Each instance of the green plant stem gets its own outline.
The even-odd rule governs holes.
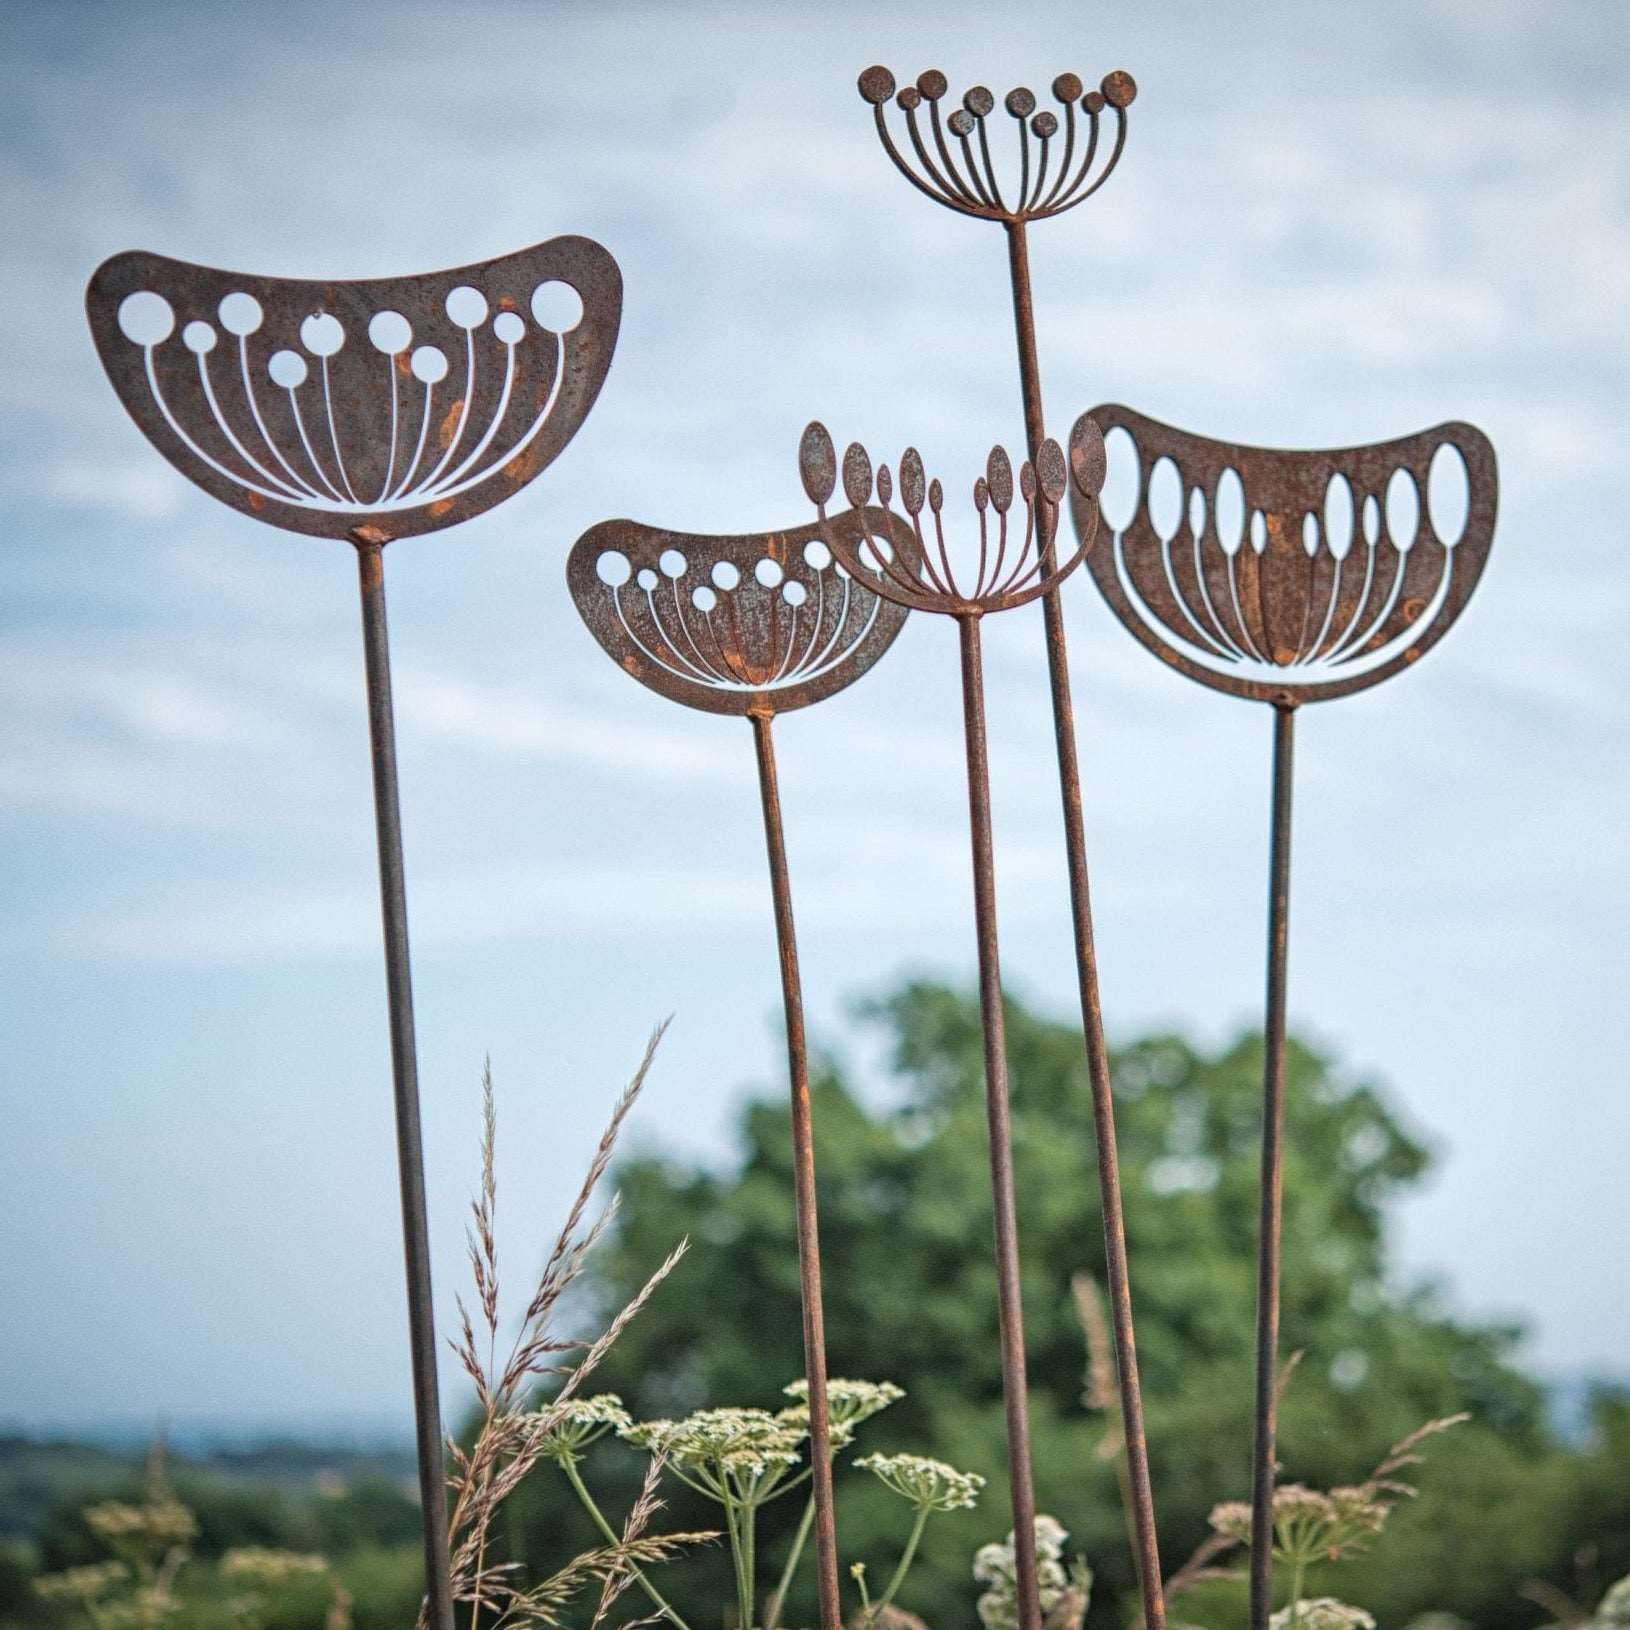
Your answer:
[[[560,1462],[568,1479],[591,1518],[611,1545],[620,1547],[623,1541],[606,1519],[581,1478],[573,1456],[565,1455]],[[632,1568],[632,1575],[653,1603],[673,1624],[677,1630],[690,1630],[685,1622],[649,1581],[642,1569]]]
[[[1306,1563],[1302,1556],[1298,1555],[1294,1562],[1291,1583],[1289,1630],[1297,1630],[1301,1616],[1300,1611]]]
[[[917,1509],[915,1520],[899,1563],[884,1592],[871,1611],[870,1622],[875,1624],[883,1612],[890,1604],[906,1576],[925,1528],[930,1507],[922,1506]]]
[[[814,1499],[812,1494],[807,1502],[787,1561],[767,1609],[764,1630],[779,1630],[781,1612],[798,1564],[812,1528],[815,1511]]]
[[[744,1599],[747,1615],[744,1621],[744,1630],[752,1630],[754,1622],[753,1611],[756,1577],[756,1507],[750,1503],[743,1506],[745,1529],[745,1586]]]
[[[744,1568],[742,1535],[739,1523],[737,1504],[726,1489],[722,1494],[737,1590],[739,1623],[738,1630],[752,1630],[751,1598],[748,1593]]]

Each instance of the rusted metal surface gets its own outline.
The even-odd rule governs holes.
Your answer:
[[[1273,1610],[1272,1544],[1276,1446],[1294,722],[1298,706],[1367,689],[1412,666],[1455,623],[1480,579],[1492,542],[1498,501],[1494,448],[1478,429],[1456,421],[1385,443],[1322,451],[1264,449],[1193,435],[1118,405],[1102,405],[1081,417],[1108,432],[1127,431],[1136,450],[1137,491],[1128,522],[1089,554],[1089,569],[1110,607],[1133,635],[1170,666],[1203,685],[1274,707],[1253,1439],[1250,1626],[1265,1630]],[[1431,473],[1435,459],[1458,458],[1465,477],[1465,515],[1449,524],[1434,515]],[[1179,493],[1162,518],[1154,514],[1155,469],[1170,460]],[[1077,505],[1075,519],[1082,537],[1097,535],[1098,508]]]
[[[197,485],[237,511],[290,531],[348,541],[358,552],[426,1574],[426,1615],[431,1630],[453,1630],[443,1457],[382,553],[391,539],[438,530],[480,514],[519,490],[551,463],[587,416],[609,367],[620,320],[621,276],[609,253],[587,238],[561,237],[498,259],[428,275],[353,282],[310,282],[221,271],[142,252],[118,254],[98,268],[87,291],[87,313],[98,353],[126,410],[162,454]]]
[[[350,282],[291,280],[215,270],[139,251],[117,255],[98,268],[87,291],[87,310],[99,356],[127,411],[171,465],[239,512],[293,531],[339,539],[370,522],[392,537],[420,534],[465,521],[511,496],[550,464],[582,424],[607,374],[621,317],[621,276],[610,254],[589,239],[568,235],[489,261],[428,275]],[[574,294],[581,315],[569,322],[554,309],[571,304]]]
[[[808,1384],[817,1570],[822,1630],[841,1630],[841,1618],[812,1118],[801,977],[773,733],[774,715],[818,702],[857,681],[887,652],[905,622],[906,609],[880,597],[833,556],[832,538],[856,550],[879,538],[901,559],[911,559],[916,540],[900,518],[873,509],[774,532],[721,536],[682,533],[623,520],[602,522],[581,536],[568,556],[567,579],[574,604],[596,640],[620,667],[657,693],[702,711],[748,717],[752,727],[777,937],[787,1040],[804,1349]]]
[[[1485,435],[1468,424],[1448,423],[1394,441],[1331,451],[1285,451],[1244,446],[1182,432],[1120,405],[1104,405],[1085,414],[1105,431],[1126,430],[1137,449],[1139,488],[1132,518],[1088,562],[1092,575],[1120,621],[1155,655],[1202,684],[1253,700],[1307,702],[1329,699],[1374,685],[1410,666],[1438,641],[1463,610],[1484,568],[1492,540],[1497,494],[1494,452]],[[1467,483],[1466,519],[1457,536],[1440,537],[1429,500],[1429,471],[1443,448],[1463,462]],[[1183,495],[1174,530],[1162,536],[1150,511],[1152,472],[1163,458],[1175,464]],[[1240,493],[1238,529],[1219,519],[1219,491],[1234,487]],[[1335,535],[1331,512],[1338,502],[1349,519],[1346,542]],[[1405,535],[1395,532],[1400,507],[1415,516]],[[1399,506],[1398,483],[1412,495]]]
[[[1041,1630],[1018,1229],[1015,1202],[1009,1082],[1002,990],[981,641],[983,616],[1021,606],[1054,589],[1086,555],[1093,541],[1091,516],[1104,473],[1104,446],[1094,426],[1082,421],[1072,437],[1068,474],[1064,454],[1054,441],[1040,444],[1035,462],[1023,461],[1016,480],[1006,451],[995,447],[972,490],[977,522],[956,548],[945,533],[943,488],[927,479],[920,456],[911,448],[901,457],[898,493],[913,546],[909,552],[890,547],[890,534],[870,524],[874,492],[884,513],[894,517],[895,478],[886,464],[875,471],[864,447],[851,443],[842,460],[843,493],[854,508],[829,523],[825,512],[838,484],[838,463],[830,434],[819,422],[807,426],[800,447],[800,473],[833,554],[854,577],[901,606],[951,616],[958,627],[997,1278],[1000,1343],[1020,1630]],[[1064,488],[1073,483],[1087,520],[1079,549],[1062,567],[1050,566]],[[867,520],[860,537],[836,521],[855,516]]]
[[[875,65],[861,73],[858,84],[862,98],[873,106],[878,137],[894,165],[918,190],[958,213],[1005,222],[1045,219],[1074,207],[1095,192],[1114,170],[1125,145],[1128,108],[1137,93],[1134,80],[1121,70],[1106,75],[1098,89],[1089,91],[1075,73],[1059,74],[1050,88],[1059,111],[1040,107],[1037,96],[1027,87],[1015,87],[1003,100],[1003,116],[1012,123],[1011,160],[998,159],[1002,136],[998,131],[994,148],[990,126],[996,107],[995,95],[983,85],[970,88],[948,115],[941,112],[950,87],[942,71],[930,69],[899,89],[889,69]],[[909,153],[892,135],[886,110],[891,101],[899,111]]]
[[[741,715],[782,713],[811,704],[853,683],[882,656],[903,625],[905,610],[872,592],[836,561],[818,523],[772,532],[717,537],[685,533],[614,519],[587,531],[569,553],[567,572],[570,595],[591,632],[617,664],[658,693],[704,711]],[[874,512],[833,518],[834,534],[858,545],[872,533],[892,539],[892,548],[911,550],[911,531],[897,518]]]
[[[1007,191],[1001,186],[986,124],[995,97],[976,86],[943,124],[939,105],[948,89],[944,74],[932,69],[898,92],[889,70],[874,66],[860,76],[860,95],[872,105],[879,138],[894,165],[919,191],[959,213],[999,221],[1005,229],[1027,450],[1034,466],[1046,441],[1026,224],[1061,213],[1088,198],[1107,180],[1123,153],[1135,81],[1122,70],[1106,75],[1097,91],[1089,93],[1074,73],[1058,75],[1051,89],[1064,117],[1038,106],[1034,94],[1021,86],[1005,98],[1006,113],[1017,122],[1017,175],[1009,164]],[[1116,1353],[1135,1556],[1147,1630],[1164,1630],[1165,1607],[1135,1336],[1113,1102],[1093,924],[1063,603],[1056,582],[1041,595],[1084,1041],[1093,1109],[1108,1291]],[[914,168],[890,134],[884,105],[893,96],[918,165]],[[1051,535],[1042,546],[1043,571],[1051,574],[1055,561]],[[1114,132],[1105,141],[1104,118],[1111,120]],[[953,141],[961,154],[960,170],[951,148]],[[923,138],[924,117],[934,149]]]

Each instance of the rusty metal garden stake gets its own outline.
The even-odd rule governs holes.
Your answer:
[[[516,492],[551,463],[587,416],[609,367],[621,315],[621,276],[609,253],[588,238],[562,237],[497,259],[436,274],[366,282],[305,282],[225,272],[138,252],[118,255],[96,270],[87,293],[87,311],[98,352],[121,402],[159,451],[194,483],[241,513],[281,528],[353,544],[359,567],[426,1580],[426,1618],[432,1630],[454,1630],[443,1455],[382,553],[392,540],[444,528],[482,512]],[[561,299],[575,300],[579,315],[562,314]]]
[[[1041,1622],[1008,1076],[1001,980],[980,631],[984,615],[1020,607],[1053,590],[1085,557],[1094,533],[1089,519],[1081,548],[1060,568],[1052,555],[1060,504],[1070,480],[1059,445],[1046,439],[1018,473],[1024,523],[1009,523],[1016,490],[1012,465],[1004,450],[995,447],[974,489],[979,535],[976,572],[971,588],[960,585],[945,539],[941,483],[927,480],[919,453],[908,448],[899,462],[899,490],[914,547],[897,549],[890,531],[865,532],[861,539],[826,518],[826,506],[838,482],[835,448],[825,426],[811,423],[800,447],[801,475],[833,553],[853,576],[899,607],[951,616],[958,626],[998,1290],[1001,1358],[1020,1630],[1040,1630]],[[1088,516],[1096,504],[1104,466],[1102,437],[1084,420],[1071,440],[1070,473]],[[866,449],[853,443],[844,454],[841,478],[852,516],[871,517],[874,476]],[[876,472],[875,489],[882,510],[893,520],[894,479],[886,464]],[[930,549],[922,518],[926,504],[935,538]]]
[[[1172,428],[1119,405],[1103,405],[1077,422],[1128,435],[1137,455],[1137,495],[1125,527],[1088,558],[1091,573],[1116,616],[1141,643],[1178,671],[1211,688],[1271,705],[1274,713],[1252,1478],[1251,1630],[1265,1630],[1271,1613],[1285,1092],[1286,1007],[1294,730],[1297,707],[1370,687],[1413,665],[1455,622],[1480,578],[1492,541],[1497,491],[1495,455],[1485,435],[1468,424],[1449,423],[1391,442],[1333,451],[1270,450],[1217,441]],[[1098,509],[1074,501],[1078,533],[1089,541],[1098,525]],[[1463,479],[1464,515],[1433,491]],[[1168,470],[1166,503],[1155,500],[1156,469]]]
[[[1005,230],[1028,455],[1033,464],[1045,439],[1026,224],[1060,214],[1091,196],[1111,175],[1125,147],[1128,108],[1137,92],[1131,75],[1113,71],[1091,92],[1074,73],[1059,74],[1051,87],[1062,114],[1038,110],[1034,92],[1019,86],[1003,100],[1018,133],[1019,177],[1010,195],[1004,194],[986,126],[996,100],[987,88],[976,85],[944,121],[939,107],[949,88],[945,74],[931,69],[897,91],[890,71],[876,65],[859,76],[860,95],[873,107],[878,137],[894,165],[920,191],[958,214],[999,222]],[[1057,584],[1042,599],[1081,1013],[1094,1116],[1109,1299],[1116,1352],[1136,1562],[1148,1630],[1163,1630],[1165,1613],[1136,1348],[1111,1085],[1092,916],[1065,622]],[[891,135],[883,107],[892,98],[900,110],[920,168],[913,169]],[[1114,136],[1106,157],[1100,135],[1106,116],[1113,118]],[[934,148],[932,155],[922,135],[920,112],[926,105]],[[1051,160],[1062,122],[1063,147],[1049,185]],[[1053,542],[1049,535],[1044,563],[1051,570]],[[946,134],[959,144],[960,162]]]
[[[859,679],[888,650],[907,615],[838,567],[820,526],[724,537],[682,534],[615,519],[590,528],[573,547],[566,566],[570,593],[592,635],[621,667],[659,694],[704,711],[747,717],[752,727],[779,955],[788,1058],[805,1372],[808,1388],[817,1573],[822,1630],[841,1630],[841,1617],[813,1138],[802,987],[773,736],[774,716],[823,699]],[[859,541],[879,529],[904,556],[913,549],[912,532],[895,518],[877,511],[835,517],[829,535]]]

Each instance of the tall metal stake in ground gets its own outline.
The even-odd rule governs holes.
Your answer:
[[[999,222],[1006,234],[1028,455],[1034,465],[1045,436],[1026,231],[1028,223],[1060,214],[1090,197],[1115,170],[1126,140],[1126,110],[1137,93],[1131,75],[1114,71],[1092,92],[1072,72],[1057,76],[1051,88],[1062,113],[1038,109],[1034,92],[1020,86],[1003,101],[1018,134],[1019,172],[1004,194],[987,127],[996,99],[986,87],[973,87],[947,118],[940,111],[949,86],[945,74],[931,69],[897,92],[892,73],[876,65],[859,76],[860,95],[873,106],[878,136],[897,169],[921,192],[959,214]],[[1164,1604],[1134,1332],[1111,1086],[1095,949],[1063,605],[1056,585],[1042,596],[1082,1018],[1095,1122],[1108,1289],[1118,1368],[1135,1548],[1147,1627],[1162,1630]],[[891,136],[884,110],[891,97],[901,111],[917,164],[914,168]],[[1106,155],[1102,127],[1112,117],[1113,131]],[[1049,535],[1043,564],[1051,571],[1053,543]]]
[[[1059,445],[1045,439],[1018,472],[1023,521],[1013,511],[1015,484],[1011,461],[1000,447],[992,449],[985,474],[974,485],[979,541],[971,587],[965,564],[960,584],[943,529],[943,491],[938,480],[927,482],[921,456],[909,448],[899,462],[899,497],[909,519],[911,550],[896,548],[889,530],[866,531],[858,543],[850,529],[826,520],[825,508],[838,482],[835,452],[829,433],[818,422],[807,427],[799,454],[803,479],[834,555],[851,575],[900,607],[952,616],[958,625],[998,1286],[1001,1356],[1020,1630],[1041,1630],[1035,1535],[1035,1508],[1029,1438],[1027,1382],[991,819],[981,639],[982,617],[1021,606],[1054,590],[1085,556],[1094,536],[1091,520],[1103,474],[1103,441],[1092,425],[1083,420],[1071,442],[1071,472],[1087,521],[1082,547],[1060,568],[1052,548],[1068,477]],[[842,479],[851,514],[869,523],[874,482],[871,460],[863,448],[853,443],[844,454]],[[886,464],[875,473],[876,497],[891,521],[895,482]],[[931,518],[934,545],[930,549],[923,520],[925,504]]]
[[[888,651],[907,613],[836,567],[826,536],[857,546],[876,533],[904,557],[914,549],[913,533],[898,518],[874,510],[835,517],[826,532],[811,524],[775,532],[720,537],[671,532],[620,519],[599,524],[579,538],[568,559],[569,591],[592,634],[619,665],[654,691],[702,711],[747,717],[753,732],[780,962],[788,1050],[796,1213],[810,1425],[813,1503],[822,1630],[840,1630],[842,1622],[832,1484],[833,1446],[827,1384],[813,1137],[802,989],[773,737],[774,716],[821,700],[859,679]],[[768,1622],[778,1624],[785,1580]]]
[[[1297,707],[1370,687],[1409,667],[1449,629],[1478,582],[1492,541],[1497,487],[1493,448],[1478,429],[1453,422],[1396,441],[1336,451],[1275,451],[1215,441],[1172,428],[1122,406],[1093,407],[1079,422],[1130,436],[1137,455],[1137,498],[1125,528],[1090,556],[1090,572],[1121,623],[1162,660],[1203,685],[1271,705],[1274,712],[1252,1492],[1251,1630],[1265,1630],[1272,1608],[1272,1558],[1279,1319],[1293,739]],[[1173,477],[1170,504],[1152,502],[1155,468],[1164,463]],[[1077,500],[1074,514],[1081,537],[1090,540],[1099,512]],[[1458,479],[1465,492],[1463,507],[1440,501],[1445,487]]]
[[[240,513],[288,530],[352,543],[359,565],[418,1458],[426,1569],[426,1615],[432,1630],[454,1630],[443,1456],[383,567],[387,543],[465,521],[513,494],[551,463],[588,414],[609,366],[621,315],[621,277],[609,253],[588,239],[564,236],[499,259],[431,275],[367,282],[303,282],[223,272],[139,252],[115,256],[93,274],[86,301],[97,350],[118,395],[143,432],[179,471]]]

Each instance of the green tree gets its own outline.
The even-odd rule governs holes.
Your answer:
[[[1428,1418],[1467,1409],[1474,1419],[1435,1450],[1419,1506],[1401,1514],[1381,1558],[1349,1567],[1341,1588],[1390,1623],[1430,1608],[1452,1608],[1487,1626],[1532,1625],[1538,1613],[1516,1595],[1524,1579],[1553,1569],[1593,1532],[1586,1461],[1551,1441],[1541,1388],[1509,1364],[1515,1329],[1455,1322],[1429,1291],[1399,1289],[1387,1274],[1386,1206],[1425,1174],[1430,1157],[1371,1082],[1353,1078],[1313,1047],[1293,1039],[1288,1056],[1283,1341],[1306,1355],[1282,1409],[1281,1454],[1290,1475],[1321,1486],[1361,1477],[1388,1445]],[[831,1373],[901,1382],[909,1396],[875,1423],[864,1446],[936,1454],[991,1478],[980,1508],[939,1522],[902,1603],[939,1628],[972,1621],[971,1553],[1008,1529],[978,1009],[967,994],[918,982],[868,1013],[889,1035],[897,1090],[888,1108],[868,1108],[828,1058],[813,1083]],[[1120,1047],[1113,1058],[1133,1280],[1163,1552],[1170,1570],[1204,1537],[1210,1505],[1247,1492],[1261,1042],[1248,1034],[1213,1052],[1165,1033]],[[740,1161],[715,1171],[648,1154],[620,1166],[623,1211],[594,1268],[605,1308],[620,1306],[681,1234],[693,1241],[686,1262],[611,1352],[595,1383],[619,1390],[638,1415],[671,1415],[708,1404],[778,1405],[778,1388],[802,1371],[789,1123],[783,1092],[768,1091],[744,1110]],[[1079,1032],[1010,1002],[1008,1017],[1038,1507],[1061,1519],[1098,1574],[1093,1620],[1123,1623],[1133,1608],[1133,1581],[1113,1466],[1096,1454],[1107,1420],[1083,1405],[1083,1341],[1069,1287],[1083,1268],[1102,1279],[1103,1250],[1088,1092]],[[839,1469],[839,1526],[844,1560],[886,1571],[898,1546],[898,1514],[869,1477]],[[590,1542],[563,1486],[543,1479],[516,1509],[512,1543],[538,1555]],[[662,1586],[699,1630],[719,1623],[731,1589],[720,1557],[668,1569]],[[604,1442],[585,1471],[624,1510],[640,1471],[626,1446]],[[808,1568],[790,1598],[788,1624],[815,1619]],[[784,1538],[799,1514],[795,1500],[767,1513],[766,1533]],[[676,1524],[701,1526],[683,1489],[668,1486]],[[1603,1420],[1622,1446],[1625,1420],[1604,1404]],[[1591,1474],[1623,1492],[1623,1465]]]

